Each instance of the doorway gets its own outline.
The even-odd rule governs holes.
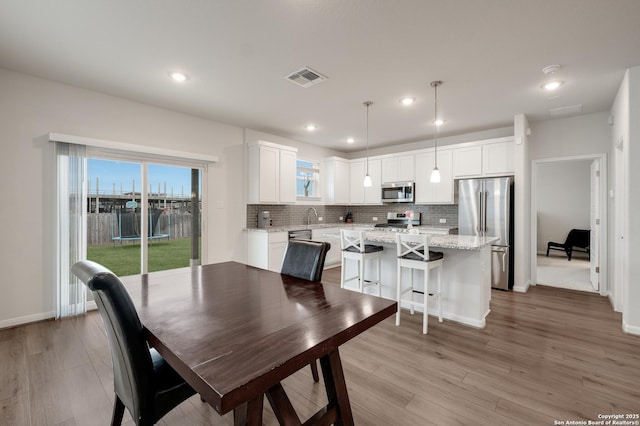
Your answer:
[[[606,154],[591,156],[567,157],[533,161],[532,198],[532,212],[535,218],[532,222],[532,273],[533,283],[537,284],[605,294],[606,286],[606,257],[603,249],[606,238],[606,198],[603,192],[606,187]],[[565,251],[550,250],[547,257],[547,242],[564,243],[570,229],[589,230],[590,237],[589,253],[573,251],[570,262]]]

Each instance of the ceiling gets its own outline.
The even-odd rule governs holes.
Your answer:
[[[513,125],[513,114],[525,113],[531,122],[550,119],[550,109],[582,104],[582,114],[609,110],[626,68],[640,65],[640,1],[634,0],[203,0],[178,1],[124,0],[0,0],[0,68],[21,72],[181,112],[343,151],[363,150],[366,138],[364,101],[371,100],[369,136],[371,148],[433,138],[434,94],[429,82],[442,79],[444,83],[439,89],[439,114],[446,122],[438,129],[441,137]],[[306,65],[328,77],[328,81],[307,88],[298,87],[284,77]],[[565,83],[552,94],[540,88],[546,77],[542,68],[557,63],[563,67],[554,75]],[[184,71],[190,78],[182,84],[171,81],[169,71]],[[417,100],[410,108],[400,104],[400,98],[409,95]],[[314,133],[304,129],[308,123],[317,124]],[[354,144],[345,143],[348,136],[357,138]]]

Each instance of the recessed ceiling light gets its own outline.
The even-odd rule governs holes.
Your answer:
[[[189,77],[185,74],[180,72],[170,72],[169,74],[172,79],[177,82],[183,82],[187,80],[188,78]]]
[[[552,91],[557,89],[564,83],[561,81],[553,80],[555,81],[550,81],[543,84],[542,88],[548,91]]]
[[[413,104],[415,102],[415,98],[413,97],[405,97],[400,100],[401,104],[405,106],[409,106]]]
[[[355,138],[351,137],[350,137],[348,138],[347,139],[347,143],[351,144],[355,142]]]
[[[307,129],[305,130],[312,132],[310,131],[314,131],[316,130],[316,126],[313,124],[309,124],[305,127]]]
[[[441,119],[437,119],[439,120],[436,120],[434,124],[437,126],[441,126],[444,122],[445,121]]]

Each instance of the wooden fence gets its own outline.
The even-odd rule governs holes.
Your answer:
[[[114,213],[89,213],[87,223],[87,245],[94,246],[113,244],[112,238],[113,234],[112,227],[114,227],[117,237],[117,220]],[[186,212],[165,212],[159,216],[156,233],[169,234],[171,239],[178,238],[191,238],[191,214]],[[115,225],[112,221],[116,221]]]

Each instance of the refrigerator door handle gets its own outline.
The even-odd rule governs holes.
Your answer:
[[[484,191],[482,196],[484,196],[482,205],[483,207],[483,233],[486,234],[487,232],[487,207],[488,191]]]
[[[507,263],[506,261],[506,257],[508,253],[506,250],[503,252],[502,261],[502,272],[506,272]]]
[[[478,209],[477,213],[478,219],[477,221],[478,225],[476,228],[477,233],[478,231],[479,236],[482,236],[483,231],[482,227],[483,219],[483,214],[482,195],[482,191],[481,191],[477,193],[478,197]]]

